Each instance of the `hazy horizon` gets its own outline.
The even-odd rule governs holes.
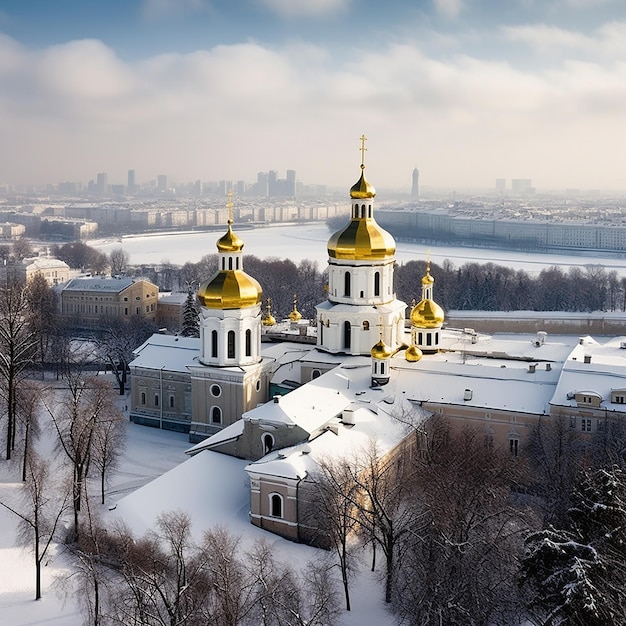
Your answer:
[[[368,178],[380,189],[409,189],[411,169],[418,167],[423,189],[492,189],[496,178],[531,178],[534,188],[623,191],[626,186],[618,153],[619,131],[626,126],[626,7],[621,0],[513,0],[505,4],[484,0],[433,0],[413,3],[402,0],[235,0],[60,0],[54,3],[4,0],[0,14],[0,182],[11,185],[90,181],[105,171],[111,184],[125,184],[128,169],[135,169],[140,183],[164,173],[172,183],[198,180],[255,180],[259,171],[295,169],[302,182],[346,189],[358,177],[360,134],[368,136],[366,159]]]

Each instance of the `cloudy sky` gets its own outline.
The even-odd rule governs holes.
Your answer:
[[[369,180],[380,189],[409,188],[412,168],[419,167],[423,187],[456,189],[493,187],[495,178],[531,178],[536,188],[626,190],[623,144],[626,131],[626,2],[620,0],[91,0],[2,0],[0,7],[0,182],[11,184],[87,180],[106,170],[110,183],[125,183],[127,169],[135,168],[140,183],[166,173],[172,181],[243,179],[253,183],[258,171],[296,169],[299,181],[349,187],[358,174],[360,134],[368,136],[366,161]]]

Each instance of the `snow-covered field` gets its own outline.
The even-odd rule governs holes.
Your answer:
[[[245,462],[221,456],[219,467],[227,472],[213,480],[209,472],[217,457],[199,455],[190,459],[185,452],[190,446],[186,435],[148,428],[129,423],[127,429],[127,446],[118,470],[111,478],[107,502],[103,509],[103,516],[121,516],[138,535],[144,532],[159,511],[182,509],[190,514],[197,535],[208,525],[223,523],[230,531],[250,539],[263,535],[271,541],[275,556],[292,565],[304,565],[315,557],[315,550],[267,534],[247,522],[248,502],[242,499]],[[62,545],[56,547],[43,569],[43,599],[34,601],[35,572],[32,553],[16,546],[16,517],[0,506],[0,625],[5,626],[80,626],[83,622],[73,598],[65,599],[56,593],[55,577],[67,575],[71,570],[71,562]],[[353,612],[345,613],[342,621],[345,626],[387,626],[393,622],[382,601],[382,588],[365,565],[352,586]],[[19,478],[9,472],[6,461],[0,461],[0,499],[12,496],[20,487]],[[120,398],[120,406],[126,405],[127,400]]]

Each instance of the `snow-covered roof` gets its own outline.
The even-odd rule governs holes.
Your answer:
[[[198,359],[200,348],[200,338],[195,338],[161,334],[156,333],[149,338],[134,351],[135,358],[128,366],[132,368],[141,368],[162,369],[172,372],[188,372],[188,368],[193,365],[198,365]]]
[[[69,291],[73,290],[80,291],[86,291],[86,290],[102,292],[107,291],[114,293],[119,293],[134,283],[135,279],[124,277],[120,278],[102,277],[80,277],[72,279],[65,284],[63,291]]]
[[[611,390],[626,389],[626,337],[616,337],[602,343],[590,337],[581,337],[579,342],[571,351],[563,367],[561,376],[551,401],[553,405],[570,406],[578,405],[574,395],[586,391],[599,395],[602,399],[601,406],[611,410],[620,410],[626,407],[611,403]]]

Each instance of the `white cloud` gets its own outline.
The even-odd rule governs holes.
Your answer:
[[[615,157],[616,129],[626,127],[626,66],[611,61],[569,60],[546,69],[518,69],[506,62],[487,61],[465,55],[444,60],[431,57],[411,41],[376,50],[352,50],[349,60],[342,60],[313,45],[300,44],[274,49],[254,43],[223,45],[190,54],[161,55],[135,62],[125,62],[101,42],[86,39],[37,51],[28,50],[7,37],[0,37],[0,172],[8,182],[54,182],[62,180],[88,180],[100,171],[108,171],[110,182],[124,181],[126,169],[134,168],[146,179],[165,172],[178,181],[233,179],[255,180],[257,171],[296,169],[302,181],[348,186],[358,169],[358,138],[363,132],[369,137],[368,168],[373,183],[380,188],[409,185],[410,172],[417,163],[426,186],[491,185],[496,176],[533,178],[537,187],[620,187],[624,179],[620,160]],[[608,24],[599,35],[606,43],[618,39],[621,26]]]
[[[305,17],[322,17],[347,10],[351,0],[259,0],[266,8],[284,18]]]
[[[201,12],[207,8],[208,4],[207,0],[143,0],[142,9],[142,14],[144,18],[153,20],[158,19],[162,19],[180,14]]]
[[[460,14],[463,8],[463,0],[433,0],[434,5],[437,12],[446,17],[451,18],[457,18]]]

